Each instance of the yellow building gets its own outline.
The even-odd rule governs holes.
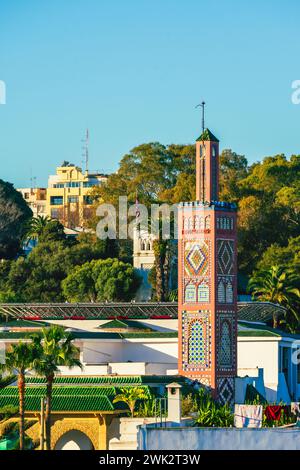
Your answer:
[[[107,176],[102,174],[82,172],[82,169],[68,162],[63,162],[62,166],[56,168],[56,175],[50,175],[48,180],[47,199],[46,209],[47,215],[52,218],[57,219],[66,227],[72,228],[79,227],[83,227],[92,214],[91,208],[92,200],[90,194],[92,187],[100,185],[107,180]]]

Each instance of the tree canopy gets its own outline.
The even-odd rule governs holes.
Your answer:
[[[32,216],[32,212],[31,210],[23,198],[21,193],[16,190],[11,183],[0,180],[0,259],[14,259],[21,249],[21,245],[26,228],[26,224]]]

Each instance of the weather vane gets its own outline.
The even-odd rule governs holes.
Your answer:
[[[204,127],[205,129],[204,122],[204,118],[205,104],[206,104],[203,100],[202,103],[197,105],[195,108],[202,107],[202,132],[204,132]]]

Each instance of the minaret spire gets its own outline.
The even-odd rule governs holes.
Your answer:
[[[205,104],[206,104],[203,100],[200,105],[199,103],[196,107],[196,108],[198,107],[202,107],[202,133],[204,133],[205,125],[205,118],[204,120],[205,114]]]
[[[202,107],[202,132],[196,143],[196,200],[204,203],[218,200],[219,182],[219,140],[211,133],[209,129],[205,128],[205,101],[195,107]]]

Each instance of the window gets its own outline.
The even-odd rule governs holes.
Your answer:
[[[196,302],[196,286],[193,284],[188,284],[185,289],[185,302]]]
[[[93,198],[91,196],[87,195],[83,197],[84,201],[84,204],[89,205],[91,205],[93,202]]]
[[[55,183],[57,184],[53,184],[53,188],[64,188],[64,183]]]
[[[68,198],[68,202],[71,203],[78,203],[78,196],[69,196]]]
[[[209,302],[209,287],[206,283],[202,282],[198,287],[198,302]]]
[[[51,196],[50,199],[50,204],[53,205],[63,205],[63,196]]]
[[[63,215],[63,210],[61,209],[51,209],[51,218],[56,219],[62,219]]]
[[[66,185],[66,187],[71,188],[76,188],[80,187],[80,182],[68,182]]]

